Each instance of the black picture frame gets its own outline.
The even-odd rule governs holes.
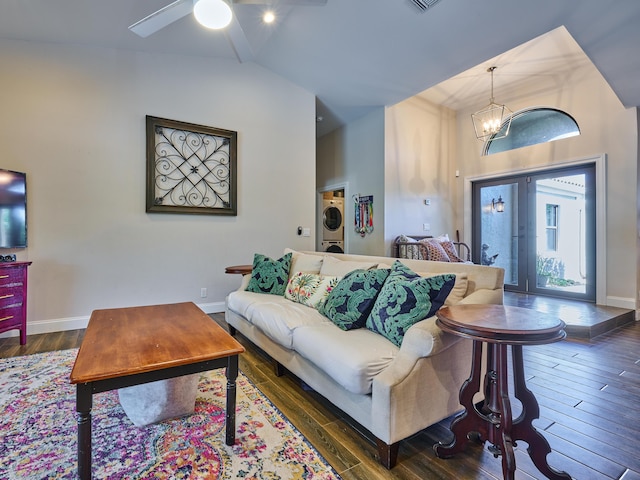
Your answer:
[[[237,132],[223,129],[150,116],[146,116],[146,174],[147,178],[146,195],[146,213],[170,213],[224,215],[237,216]]]

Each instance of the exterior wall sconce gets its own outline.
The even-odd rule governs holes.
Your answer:
[[[500,213],[504,212],[504,207],[505,203],[502,198],[503,197],[499,196],[498,200],[492,199],[492,209],[495,210]]]

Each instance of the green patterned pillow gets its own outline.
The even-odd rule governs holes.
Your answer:
[[[334,287],[338,284],[339,279],[334,276],[323,276],[315,273],[299,272],[295,272],[289,281],[285,293],[285,298],[304,305],[317,309],[321,307]]]
[[[421,277],[397,260],[393,265],[391,271],[378,296],[370,314],[366,321],[366,328],[384,336],[396,345],[400,346],[405,333],[414,324],[433,315],[443,304],[455,284],[455,274],[446,274],[425,278]]]
[[[344,331],[363,327],[378,295],[390,271],[389,269],[377,269],[369,270],[357,269],[345,275],[330,293],[326,301],[318,311],[324,315]]]
[[[277,295],[284,295],[287,284],[292,255],[290,252],[286,254],[278,260],[274,260],[264,255],[255,253],[252,268],[251,278],[246,289],[248,291],[258,293],[265,293]]]

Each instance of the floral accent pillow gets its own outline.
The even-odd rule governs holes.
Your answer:
[[[344,331],[363,327],[381,289],[391,269],[375,269],[371,270],[357,269],[344,276],[330,293],[326,301],[318,311],[324,315]]]
[[[290,252],[286,254],[278,260],[274,260],[264,255],[256,253],[253,260],[251,277],[246,290],[251,292],[272,294],[277,295],[284,295],[289,277],[289,273],[292,255]]]
[[[332,276],[323,276],[318,274],[302,272],[296,272],[289,281],[285,293],[285,298],[290,300],[316,309],[320,309],[332,291],[339,281],[338,277]]]
[[[407,330],[414,324],[433,315],[444,303],[455,283],[455,275],[448,274],[425,278],[421,277],[397,260],[392,266],[391,271],[380,292],[365,325],[370,330],[382,335],[399,347]]]

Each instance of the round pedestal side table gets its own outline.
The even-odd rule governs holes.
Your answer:
[[[551,451],[548,441],[532,426],[532,421],[539,417],[539,408],[535,395],[525,386],[522,346],[545,344],[562,340],[566,337],[564,322],[556,317],[529,309],[499,305],[459,305],[441,308],[437,313],[437,325],[444,331],[473,340],[471,375],[461,387],[459,399],[465,410],[455,418],[450,427],[455,437],[449,444],[437,443],[433,448],[439,458],[448,458],[461,451],[469,440],[475,437],[481,442],[490,441],[489,451],[497,457],[502,456],[503,479],[514,479],[516,467],[514,448],[518,439],[528,443],[528,452],[536,468],[548,478],[554,480],[571,480],[571,475],[551,468],[547,462],[547,456]],[[522,413],[514,420],[509,397],[507,368],[508,348],[511,345],[514,387],[514,395],[522,404]],[[476,393],[480,392],[484,349],[487,367],[484,382],[484,400],[474,405],[473,400]]]
[[[244,275],[253,273],[252,272],[252,265],[237,265],[233,266],[229,266],[225,268],[225,273],[230,274],[239,274]]]

